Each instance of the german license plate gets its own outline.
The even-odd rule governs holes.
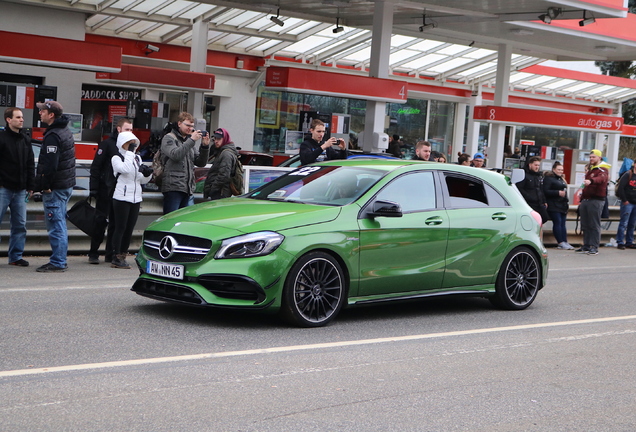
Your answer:
[[[148,260],[147,263],[147,273],[152,275],[164,277],[169,278],[182,280],[184,276],[184,266],[180,265],[170,264]]]

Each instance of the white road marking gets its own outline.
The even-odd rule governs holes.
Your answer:
[[[179,362],[208,359],[298,351],[362,345],[366,345],[439,338],[500,332],[567,326],[621,321],[636,320],[636,315],[621,316],[569,321],[542,323],[512,326],[434,333],[395,337],[357,340],[303,345],[288,346],[236,351],[165,357],[85,364],[16,370],[0,371],[0,378],[82,370],[106,368],[126,367],[171,362]]]
[[[52,291],[75,290],[90,290],[113,289],[125,288],[130,289],[134,281],[129,284],[124,285],[120,283],[116,284],[103,284],[100,282],[94,282],[94,284],[89,286],[84,285],[82,286],[51,287],[7,288],[6,289],[0,288],[0,294],[4,293],[13,292],[33,292]]]
[[[592,271],[596,273],[600,271],[607,272],[611,272],[611,270],[624,269],[629,269],[629,270],[633,269],[633,266],[612,266],[600,268],[598,267],[589,266],[587,267],[580,267],[576,268],[572,267],[564,268],[549,268],[549,272],[560,271],[573,271],[577,272],[586,271]]]

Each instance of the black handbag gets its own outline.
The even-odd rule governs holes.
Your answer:
[[[92,237],[101,230],[102,232],[108,222],[107,217],[103,212],[90,205],[90,196],[84,200],[81,200],[74,204],[67,212],[67,219],[83,232],[89,236]]]

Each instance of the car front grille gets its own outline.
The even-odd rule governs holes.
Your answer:
[[[254,280],[245,276],[225,275],[202,275],[197,278],[197,282],[217,297],[241,300],[250,300],[256,303],[260,303],[265,300],[266,296],[265,292],[261,286]]]
[[[195,290],[189,287],[151,279],[139,278],[134,284],[131,290],[140,295],[160,300],[198,305],[203,305],[206,303]]]
[[[145,231],[144,236],[143,245],[145,254],[150,257],[165,262],[175,262],[192,263],[201,261],[209,252],[212,245],[212,241],[208,239],[178,234],[155,231]],[[170,241],[165,241],[166,237],[170,237]],[[162,247],[162,241],[164,242]]]

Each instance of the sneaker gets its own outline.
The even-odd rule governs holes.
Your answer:
[[[37,272],[65,272],[68,268],[68,266],[62,267],[58,267],[50,263],[41,266],[36,269]]]
[[[599,249],[591,249],[586,253],[589,255],[597,255],[599,253],[598,250]]]
[[[94,264],[96,265],[100,263],[99,258],[94,256],[89,256],[88,259],[88,263],[90,264]]]
[[[628,244],[627,243],[626,248],[631,249],[636,249],[636,245],[632,244]]]
[[[617,247],[617,249],[621,250],[625,250],[626,248],[627,247],[623,244],[618,244]]]
[[[29,262],[23,259],[19,259],[19,260],[12,262],[8,263],[11,265],[16,266],[25,267],[29,266]]]
[[[576,253],[581,253],[585,254],[589,252],[589,248],[583,246],[575,250]]]
[[[558,244],[557,249],[564,250],[572,250],[575,248],[566,242],[562,242]]]

